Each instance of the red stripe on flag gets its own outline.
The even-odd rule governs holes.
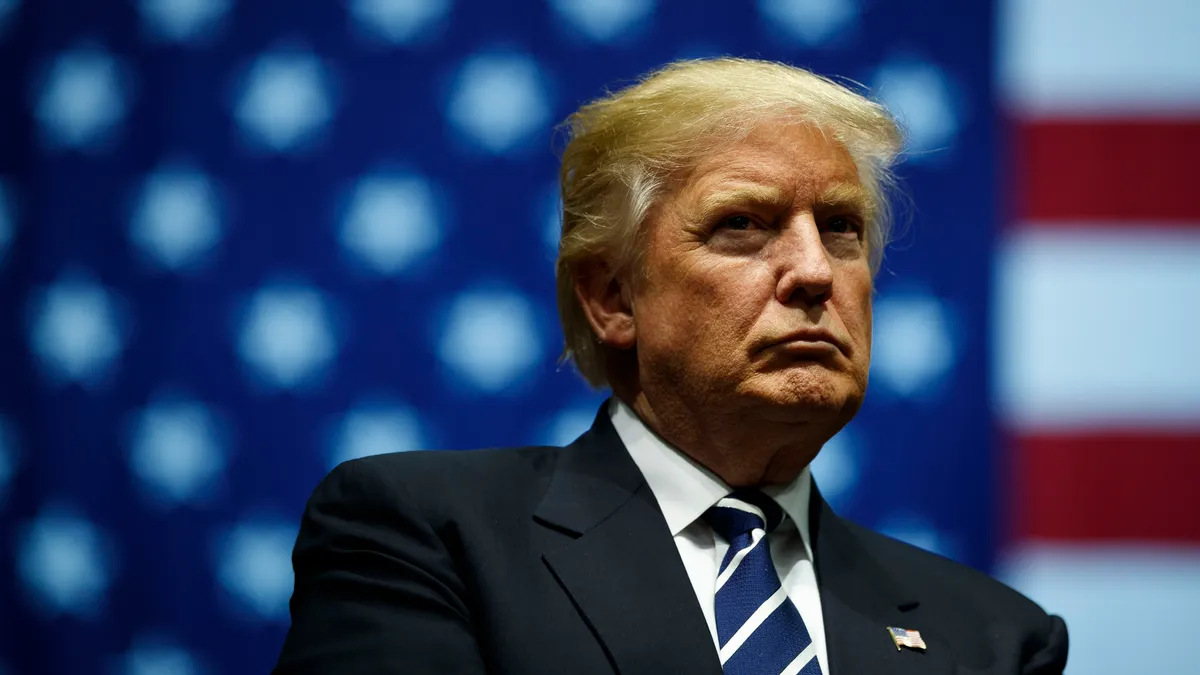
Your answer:
[[[1018,121],[1014,126],[1015,184],[1018,216],[1024,220],[1061,221],[1065,224],[1085,223],[1090,227],[1105,222],[1127,227],[1129,220],[1158,225],[1175,224],[1200,227],[1200,190],[1196,186],[1196,161],[1200,154],[1200,119],[1179,120],[1062,120]]]
[[[1015,438],[1016,468],[1012,493],[1016,505],[1015,536],[1024,539],[1034,538],[1074,541],[1099,541],[1183,542],[1200,543],[1200,430],[1172,434],[1155,432],[1043,434]]]

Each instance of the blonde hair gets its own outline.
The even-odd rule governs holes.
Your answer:
[[[639,82],[582,106],[564,122],[568,140],[562,154],[560,180],[562,227],[556,267],[557,302],[565,343],[561,361],[573,360],[582,376],[595,388],[608,386],[607,366],[611,348],[599,343],[575,294],[575,276],[583,262],[604,259],[613,277],[640,268],[642,225],[651,209],[666,193],[669,179],[690,168],[715,147],[744,139],[758,126],[768,122],[809,124],[845,147],[855,163],[871,202],[866,235],[872,273],[877,272],[892,228],[889,195],[896,182],[892,170],[901,149],[902,137],[898,124],[883,106],[830,79],[781,63],[727,57],[674,62],[642,78]]]

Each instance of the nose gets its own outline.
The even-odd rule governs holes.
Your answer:
[[[834,278],[833,267],[816,222],[811,214],[805,214],[799,217],[784,230],[776,241],[778,248],[779,273],[777,285],[777,298],[782,304],[799,303],[811,306],[826,302],[831,296]]]

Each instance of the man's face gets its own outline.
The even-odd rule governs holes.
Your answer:
[[[696,408],[719,406],[725,412],[752,407],[766,418],[784,422],[827,422],[841,426],[857,411],[866,390],[870,354],[872,280],[864,229],[868,203],[852,159],[845,149],[806,125],[764,125],[743,142],[723,148],[704,159],[649,216],[643,278],[633,284],[633,310],[639,374],[644,386],[665,387]]]

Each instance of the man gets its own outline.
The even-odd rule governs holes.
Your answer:
[[[322,482],[308,504],[294,554],[293,622],[276,670],[279,675],[385,673],[653,674],[788,673],[848,675],[920,673],[1062,673],[1068,648],[1065,625],[1022,596],[977,572],[844,521],[829,510],[807,468],[822,446],[855,415],[865,394],[869,362],[873,281],[887,238],[887,192],[901,139],[895,122],[880,106],[838,84],[786,65],[733,58],[676,63],[573,114],[562,162],[563,231],[557,268],[560,312],[569,356],[589,383],[615,393],[586,434],[568,446],[380,455],[341,465]]]

